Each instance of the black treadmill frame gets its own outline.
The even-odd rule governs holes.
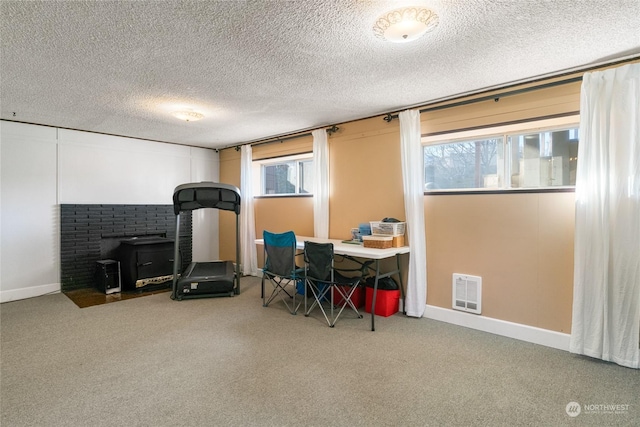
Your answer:
[[[173,196],[174,211],[176,218],[173,275],[173,281],[171,299],[214,297],[218,295],[212,294],[190,295],[183,295],[178,298],[177,293],[179,249],[180,213],[205,208],[210,208],[236,212],[236,256],[234,282],[234,294],[238,295],[240,291],[240,239],[239,220],[241,200],[240,190],[233,185],[211,182],[194,183],[182,184],[175,188]]]

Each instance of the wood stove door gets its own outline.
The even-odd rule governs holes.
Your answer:
[[[137,251],[137,279],[141,279],[152,278],[171,275],[173,272],[173,249],[172,245],[153,245]]]

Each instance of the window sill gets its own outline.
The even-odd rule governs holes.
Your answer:
[[[551,188],[530,188],[498,189],[490,189],[486,190],[480,189],[450,190],[430,190],[424,191],[424,195],[432,196],[433,195],[471,195],[494,194],[506,194],[539,193],[560,193],[575,192],[575,187],[563,187]]]
[[[276,194],[274,195],[266,195],[254,196],[254,199],[261,199],[280,198],[298,198],[313,197],[313,194]]]

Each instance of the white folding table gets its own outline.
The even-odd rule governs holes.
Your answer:
[[[375,332],[375,308],[378,284],[379,280],[397,274],[399,278],[399,285],[402,293],[404,294],[404,290],[402,280],[402,274],[400,260],[400,255],[410,253],[410,247],[406,246],[382,249],[374,248],[367,248],[360,244],[346,243],[338,239],[327,239],[303,236],[296,236],[297,244],[297,249],[303,250],[305,241],[320,243],[332,243],[334,248],[334,253],[342,256],[367,259],[375,261],[375,276],[371,309],[371,330]],[[380,273],[380,260],[396,257],[396,269],[385,273]],[[263,239],[256,239],[256,245],[264,245]]]

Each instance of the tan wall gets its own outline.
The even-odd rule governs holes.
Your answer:
[[[312,152],[313,148],[313,138],[308,134],[307,136],[303,136],[283,142],[279,142],[257,145],[252,148],[252,159],[257,160],[292,155]]]
[[[313,236],[314,232],[313,213],[313,197],[285,197],[283,198],[261,198],[255,199],[255,212],[256,236],[261,239],[263,230],[278,233],[292,230],[298,235]]]
[[[398,120],[387,124],[379,117],[350,123],[341,126],[339,131],[329,138],[330,162],[330,225],[329,236],[333,238],[346,239],[350,237],[350,229],[361,223],[380,220],[385,217],[393,217],[405,220]]]
[[[479,275],[483,279],[482,312],[484,316],[566,333],[570,333],[572,296],[573,270],[574,193],[530,193],[524,194],[452,195],[425,196],[425,209],[428,288],[427,303],[439,307],[452,308],[452,273]]]
[[[505,97],[499,97],[497,102],[492,99],[462,106],[428,112],[421,114],[422,134],[427,134],[478,127],[523,120],[531,119],[560,114],[574,113],[579,111],[580,81],[563,85]]]
[[[425,196],[425,215],[428,279],[427,304],[451,308],[451,275],[455,272],[483,276],[483,316],[566,333],[570,332],[573,271],[574,192],[566,193],[517,193]],[[329,137],[330,161],[330,238],[347,238],[352,226],[389,216],[405,220],[404,209],[398,119],[388,123],[379,117],[337,125],[340,130]],[[462,129],[574,112],[579,110],[579,82],[552,88],[461,106],[421,114],[422,130],[424,134]],[[255,204],[256,232],[260,236],[263,229],[278,231],[292,229],[299,235],[313,235],[313,215],[312,198],[307,197],[257,198]],[[254,159],[312,151],[311,136],[283,142],[254,147]],[[221,181],[239,185],[239,152],[228,149],[221,152]],[[221,215],[221,256],[233,257],[233,223]]]

